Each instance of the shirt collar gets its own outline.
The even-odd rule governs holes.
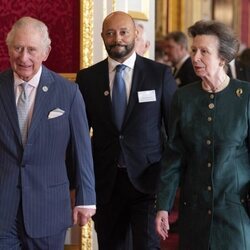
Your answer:
[[[134,52],[129,58],[122,63],[124,65],[131,69],[135,68],[134,67],[135,62],[136,58],[136,53]],[[117,65],[122,64],[120,63],[109,57],[108,56],[109,72],[110,72],[114,71]]]
[[[33,77],[32,79],[28,81],[28,84],[33,87],[36,88],[37,88],[39,83],[42,71],[42,67],[41,65],[38,71]],[[16,87],[22,83],[24,82],[14,71],[14,83],[15,87]]]

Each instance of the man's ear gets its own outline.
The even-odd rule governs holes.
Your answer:
[[[135,32],[135,39],[138,40],[139,38],[139,31],[136,27]]]
[[[51,50],[51,46],[48,46],[45,51],[44,56],[43,62],[44,61],[46,61],[49,55]]]

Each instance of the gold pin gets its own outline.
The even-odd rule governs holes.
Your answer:
[[[242,88],[238,88],[236,91],[236,94],[239,98],[243,93],[243,92]]]
[[[208,106],[209,109],[212,109],[216,106],[212,103],[210,103]]]
[[[104,94],[104,96],[108,96],[109,95],[109,91],[105,91]]]

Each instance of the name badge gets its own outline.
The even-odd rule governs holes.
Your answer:
[[[155,90],[148,90],[146,91],[138,91],[138,95],[139,103],[149,102],[153,102],[156,101],[156,97]]]

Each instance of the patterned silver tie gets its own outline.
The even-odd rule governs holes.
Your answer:
[[[27,91],[28,85],[28,84],[29,83],[25,82],[20,85],[22,89],[21,92],[21,93],[18,99],[17,106],[17,110],[19,125],[20,130],[22,138],[22,142],[24,146],[25,145],[27,140],[28,124],[29,105],[29,100]]]

